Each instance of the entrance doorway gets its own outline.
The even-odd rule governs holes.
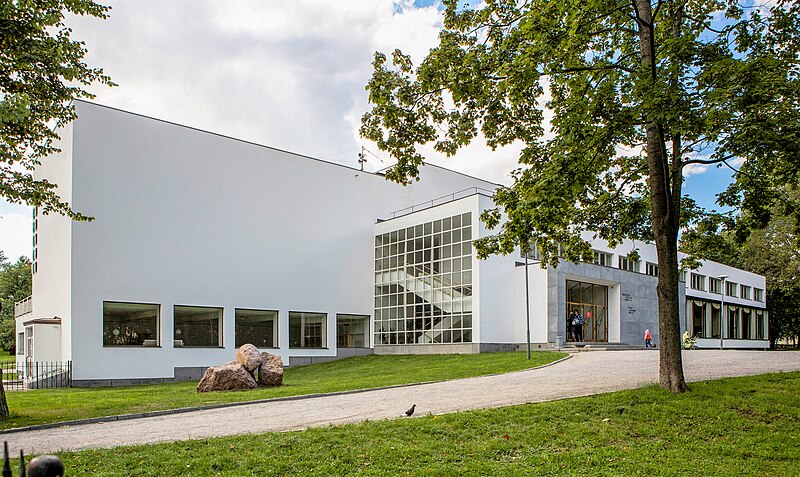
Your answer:
[[[583,333],[583,342],[608,342],[608,287],[603,285],[567,280],[566,285],[566,313],[564,317],[566,323],[571,312],[576,309],[584,318]],[[567,336],[568,341],[573,338]]]

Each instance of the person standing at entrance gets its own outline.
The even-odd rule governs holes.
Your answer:
[[[583,331],[584,319],[582,315],[576,311],[574,311],[573,326],[574,329],[575,341],[579,342],[583,342]]]
[[[566,324],[567,326],[567,341],[575,341],[574,328],[575,319],[576,311],[572,310],[567,318]]]
[[[645,347],[647,348],[651,348],[652,346],[652,337],[649,329],[646,329],[644,338],[645,342]]]

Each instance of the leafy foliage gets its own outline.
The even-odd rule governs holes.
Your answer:
[[[16,340],[15,334],[14,303],[31,295],[32,287],[31,262],[27,257],[20,257],[16,263],[11,263],[7,260],[2,251],[0,251],[0,348],[13,354],[15,350]]]
[[[100,68],[91,68],[84,63],[83,59],[87,51],[83,42],[71,39],[72,30],[63,23],[65,14],[89,15],[105,19],[109,8],[88,0],[21,0],[0,2],[0,43],[2,50],[0,57],[0,196],[13,203],[21,203],[41,207],[42,213],[56,212],[81,221],[89,218],[71,210],[69,205],[60,199],[56,191],[57,185],[44,179],[35,179],[32,172],[42,159],[59,151],[54,142],[58,137],[56,129],[75,119],[73,99],[94,97],[83,88],[93,83],[114,85]]]
[[[722,196],[723,203],[751,209],[756,221],[764,221],[778,196],[775,184],[798,184],[797,150],[800,145],[798,95],[798,6],[781,0],[768,9],[743,8],[735,1],[563,0],[489,1],[474,10],[455,0],[445,0],[444,28],[438,43],[415,69],[409,56],[395,50],[391,63],[383,53],[375,53],[374,73],[367,86],[373,108],[362,117],[361,134],[398,159],[386,177],[403,183],[417,178],[424,159],[417,146],[431,142],[437,152],[452,155],[473,140],[481,138],[492,148],[517,142],[523,145],[513,185],[495,192],[496,209],[485,212],[481,218],[495,233],[474,242],[481,256],[537,245],[544,265],[557,266],[559,254],[572,261],[591,259],[591,249],[579,232],[589,229],[613,246],[624,238],[655,241],[658,253],[660,330],[666,346],[662,347],[662,384],[677,390],[686,389],[680,371],[677,242],[679,230],[701,214],[690,197],[682,197],[683,169],[689,166],[715,164],[735,168],[735,159],[746,160],[732,187]],[[543,108],[552,110],[552,118],[546,123]]]

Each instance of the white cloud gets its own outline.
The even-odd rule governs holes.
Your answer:
[[[30,208],[18,205],[0,204],[0,249],[11,262],[15,261],[21,256],[31,257],[32,249],[32,238],[31,234],[32,226],[32,219]]]
[[[704,164],[691,163],[693,164],[689,164],[683,168],[683,176],[688,177],[698,175],[705,173],[708,169],[710,165]]]

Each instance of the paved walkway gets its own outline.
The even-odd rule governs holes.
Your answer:
[[[314,426],[396,418],[412,404],[416,403],[418,414],[441,414],[466,410],[536,402],[595,394],[638,387],[658,380],[658,351],[642,351],[580,352],[567,360],[548,367],[494,376],[463,379],[445,382],[306,399],[264,403],[149,418],[21,432],[5,436],[15,456],[21,447],[26,454],[109,447],[272,431],[296,430]],[[800,370],[800,352],[728,351],[703,350],[684,352],[684,367],[687,380],[692,381],[784,371]]]

